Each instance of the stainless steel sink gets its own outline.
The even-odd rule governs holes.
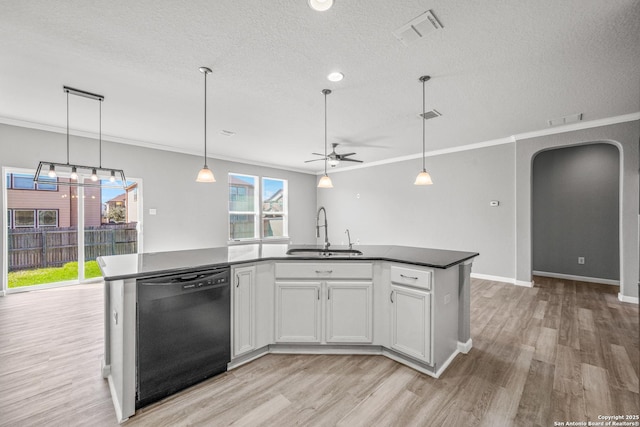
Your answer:
[[[330,249],[308,248],[291,248],[285,253],[288,255],[301,255],[305,254],[321,256],[326,256],[355,255],[362,255],[361,251],[354,249]]]

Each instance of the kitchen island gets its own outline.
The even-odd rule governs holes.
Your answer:
[[[336,251],[327,252],[313,246],[292,246],[284,244],[255,244],[193,250],[102,257],[98,259],[105,282],[105,350],[102,373],[108,379],[118,419],[122,422],[136,412],[136,326],[137,281],[172,274],[182,274],[227,266],[231,268],[231,358],[227,368],[232,369],[268,353],[327,353],[380,354],[437,378],[459,353],[466,353],[471,349],[469,293],[471,263],[478,253],[398,246],[356,246],[359,254]],[[286,254],[290,249],[303,249],[294,255]]]

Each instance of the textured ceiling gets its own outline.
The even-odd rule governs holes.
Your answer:
[[[0,122],[27,122],[63,128],[66,124],[64,85],[103,94],[103,134],[105,138],[151,144],[199,154],[203,144],[203,76],[197,69],[204,65],[214,69],[208,80],[208,151],[211,157],[234,158],[312,172],[322,169],[322,162],[304,163],[315,152],[323,152],[323,87],[334,90],[328,98],[328,142],[339,142],[338,152],[355,151],[367,163],[421,152],[422,87],[417,78],[426,73],[433,77],[427,84],[427,109],[437,109],[444,116],[427,121],[427,150],[457,147],[545,128],[549,119],[582,112],[584,121],[640,112],[640,2],[636,0],[436,1],[338,0],[328,12],[311,11],[305,0],[94,1],[2,0],[0,19]],[[431,8],[444,27],[405,47],[393,36],[392,31]],[[97,108],[94,101],[71,97],[70,126],[81,131],[97,132]],[[346,78],[337,84],[326,81],[327,73],[339,69]],[[237,133],[232,138],[219,134],[222,129]]]

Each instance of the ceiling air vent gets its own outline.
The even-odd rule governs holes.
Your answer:
[[[555,119],[551,119],[547,120],[547,122],[550,127],[555,126],[564,125],[581,121],[582,119],[583,113],[580,113],[576,114],[570,115]]]
[[[431,119],[442,116],[442,114],[436,110],[435,109],[422,113],[421,113],[418,115],[426,120]]]
[[[394,36],[400,40],[405,46],[423,37],[427,34],[435,30],[442,29],[443,27],[439,20],[435,16],[431,10],[428,11],[420,15],[401,27],[394,31],[393,32]]]

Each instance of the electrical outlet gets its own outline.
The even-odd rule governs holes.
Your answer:
[[[585,257],[578,257],[578,264],[585,264]]]

